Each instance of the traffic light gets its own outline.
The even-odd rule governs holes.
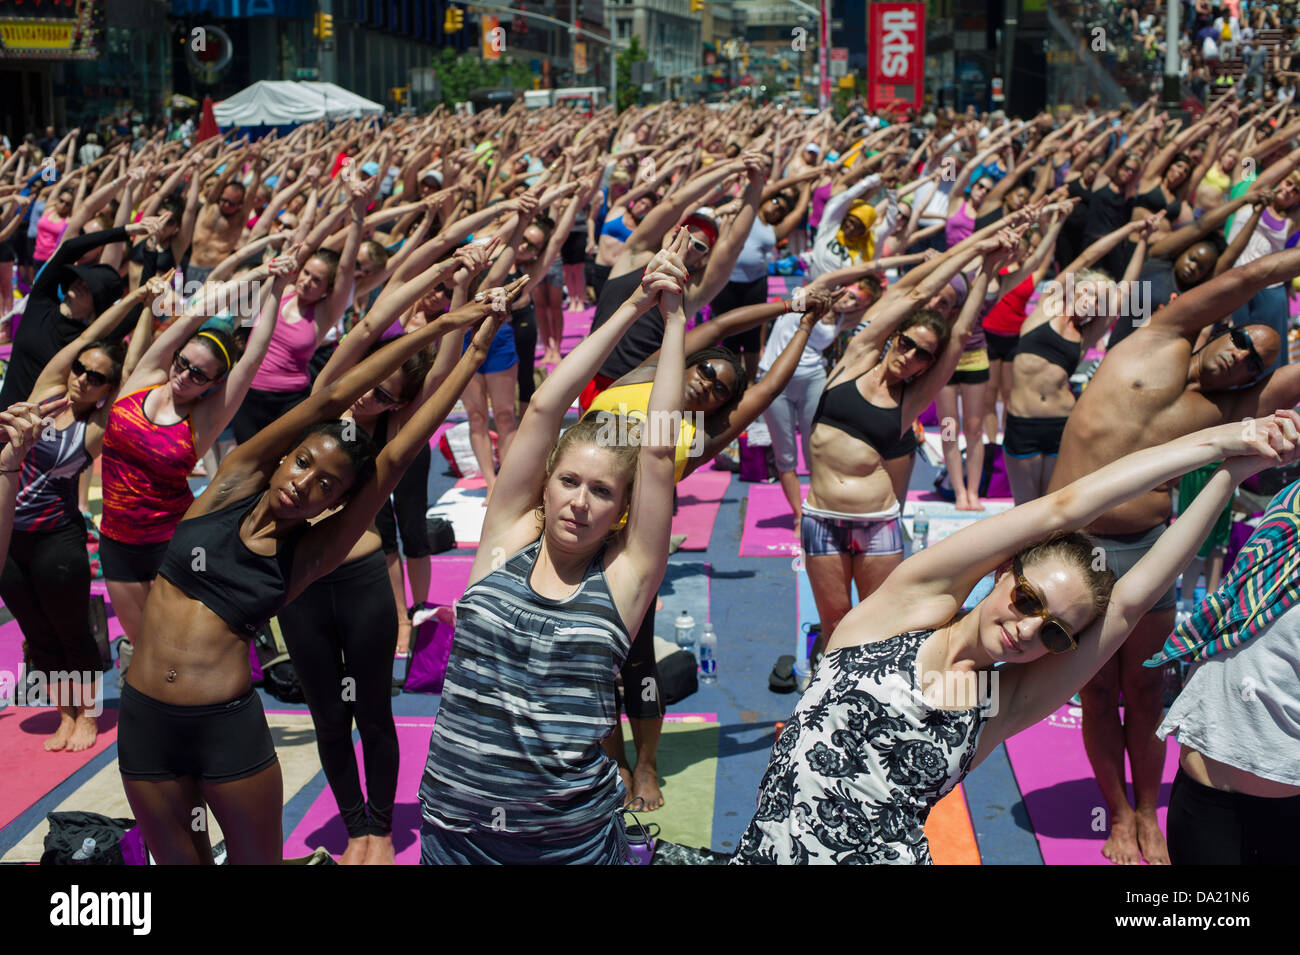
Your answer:
[[[318,31],[317,36],[322,40],[327,40],[332,38],[334,34],[333,25],[333,18],[332,14],[324,13],[317,13]]]
[[[701,12],[703,8],[703,0],[690,0],[690,12],[695,13]]]
[[[461,31],[464,27],[464,13],[462,9],[458,7],[452,6],[447,8],[444,26],[444,32],[450,33]]]
[[[404,105],[407,103],[410,86],[390,88],[389,93],[389,98],[400,105]]]

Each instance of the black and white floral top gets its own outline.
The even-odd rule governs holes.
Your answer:
[[[933,864],[923,827],[932,806],[965,776],[974,757],[983,716],[980,708],[949,710],[935,708],[924,699],[915,669],[916,652],[932,631],[913,631],[873,643],[828,653],[777,742],[759,791],[757,812],[742,837],[732,864]]]

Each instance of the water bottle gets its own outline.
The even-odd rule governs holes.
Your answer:
[[[73,861],[85,861],[90,859],[94,856],[97,844],[95,839],[91,837],[87,837],[83,841],[81,848],[74,853],[71,857]]]
[[[693,629],[696,621],[683,609],[677,619],[675,625],[675,631],[676,642],[679,647],[694,652],[694,642]]]
[[[915,512],[913,520],[913,553],[928,546],[929,524],[929,518],[922,506]]]
[[[717,680],[717,661],[716,656],[717,640],[715,631],[711,622],[705,622],[699,644],[699,682],[703,684],[715,684]]]

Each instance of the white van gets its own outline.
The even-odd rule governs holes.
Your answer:
[[[577,87],[544,90],[524,91],[525,106],[529,109],[537,109],[557,105],[564,105],[575,110],[582,115],[589,117],[604,106],[607,98],[607,90],[603,87]]]

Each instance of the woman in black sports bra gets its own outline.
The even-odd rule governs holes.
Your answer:
[[[507,305],[522,283],[506,287],[504,299],[487,296],[393,343],[265,428],[226,457],[213,481],[182,519],[147,602],[120,709],[119,764],[127,796],[150,851],[161,864],[212,863],[207,827],[192,825],[210,805],[225,834],[231,863],[279,863],[282,853],[282,780],[260,701],[250,686],[247,640],[286,603],[343,562],[422,445],[426,444],[483,358]],[[398,369],[407,358],[449,332],[483,320],[473,344],[432,399],[422,406],[376,458],[369,439],[355,424],[336,420],[359,398]],[[340,513],[309,527],[309,520],[342,503]],[[272,293],[277,296],[289,279],[282,278]]]
[[[856,334],[829,377],[816,414],[811,437],[811,483],[801,514],[801,544],[822,627],[822,642],[830,638],[838,621],[848,612],[854,581],[862,599],[872,592],[902,560],[901,510],[885,460],[911,453],[907,434],[915,417],[930,404],[953,371],[972,327],[987,284],[987,273],[982,270],[971,299],[953,328],[935,312],[918,309],[975,257],[984,254],[986,268],[1001,264],[1016,243],[1013,234],[990,235],[995,229],[986,229],[908,273],[867,312],[868,323]],[[838,284],[860,279],[870,265],[831,272],[814,282]]]
[[[1003,448],[1009,482],[1017,505],[1043,495],[1054,469],[1062,432],[1076,400],[1069,382],[1083,355],[1096,345],[1114,317],[1112,306],[1127,312],[1109,275],[1092,267],[1133,235],[1139,237],[1124,281],[1134,281],[1145,256],[1147,240],[1160,218],[1125,224],[1089,247],[1058,275],[1023,325],[1012,363],[1012,389],[1005,413]]]

